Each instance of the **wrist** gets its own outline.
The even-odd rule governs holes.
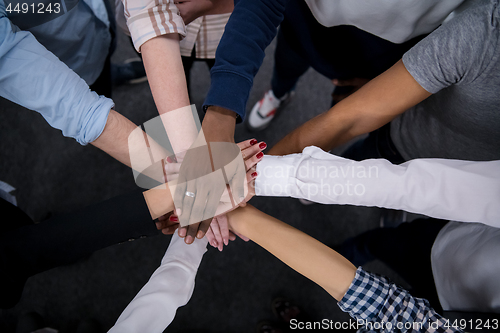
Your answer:
[[[232,111],[220,107],[212,106],[207,109],[202,125],[202,128],[207,139],[207,141],[218,142],[234,142],[234,136],[236,121],[236,113]]]
[[[240,207],[236,209],[231,211],[226,214],[230,230],[242,235],[247,236],[248,231],[246,227],[249,221],[249,214],[251,214],[251,205],[247,205],[244,207]]]

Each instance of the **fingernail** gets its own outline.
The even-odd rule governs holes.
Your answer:
[[[216,248],[218,247],[218,243],[214,240],[210,242],[211,245]]]
[[[228,243],[228,240],[226,239],[225,238],[224,243],[227,247]]]
[[[184,229],[180,229],[179,232],[179,236],[181,237],[185,237],[186,235],[186,230]]]
[[[252,178],[256,178],[258,174],[257,172],[253,172],[251,175]]]
[[[257,144],[258,141],[256,139],[252,139],[250,142],[250,143],[252,146],[256,144]]]
[[[194,240],[192,236],[190,235],[189,234],[186,238],[186,242],[187,244],[191,244]]]
[[[179,216],[182,214],[182,210],[179,208],[177,208],[176,211],[176,215]]]
[[[259,160],[260,159],[264,156],[263,152],[259,152],[256,156]]]
[[[166,160],[167,160],[168,163],[172,163],[173,161],[173,160],[169,155]]]
[[[200,230],[199,232],[198,230],[196,237],[199,239],[203,238],[204,233]]]
[[[169,220],[173,222],[178,222],[179,221],[177,216],[172,216],[174,215],[170,216]]]
[[[260,149],[265,149],[267,146],[268,145],[264,142],[262,142],[259,146]]]

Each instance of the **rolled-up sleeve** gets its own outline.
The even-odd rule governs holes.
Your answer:
[[[110,109],[115,105],[111,99],[98,95],[90,90],[86,82],[37,41],[31,33],[19,30],[6,16],[4,2],[0,0],[0,96],[29,109],[40,113],[51,126],[61,130],[64,136],[71,137],[77,140],[80,144],[84,145],[97,139],[104,129]]]
[[[124,9],[124,13],[127,21],[127,25],[135,48],[139,52],[142,45],[147,41],[155,37],[163,35],[177,33],[182,38],[186,36],[186,29],[182,18],[178,9],[173,0],[123,0]]]
[[[356,275],[344,297],[338,304],[341,310],[348,313],[353,318],[357,319],[358,332],[436,332],[449,333],[462,331],[449,325],[448,321],[441,316],[432,308],[427,300],[411,296],[408,292],[381,276],[366,272],[360,267],[356,270]]]

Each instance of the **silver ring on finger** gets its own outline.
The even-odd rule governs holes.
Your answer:
[[[193,198],[195,197],[195,193],[187,191],[186,190],[185,195],[190,197]]]

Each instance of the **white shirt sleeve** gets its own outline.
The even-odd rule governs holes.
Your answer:
[[[301,154],[294,154],[283,156],[265,156],[257,166],[256,195],[263,196],[287,196],[306,199],[323,204],[347,204],[365,206],[374,206],[408,211],[442,219],[466,222],[479,222],[500,228],[500,161],[479,162],[443,159],[415,159],[400,165],[394,165],[383,159],[371,159],[357,162],[330,154],[316,147],[306,147]]]
[[[116,323],[108,332],[117,333],[137,332],[162,333],[174,318],[177,308],[187,304],[194,290],[196,273],[206,250],[207,242],[206,237],[200,240],[196,239],[193,244],[188,245],[175,233],[172,237],[170,244],[161,262],[160,266],[152,275],[150,279],[121,314]]]

